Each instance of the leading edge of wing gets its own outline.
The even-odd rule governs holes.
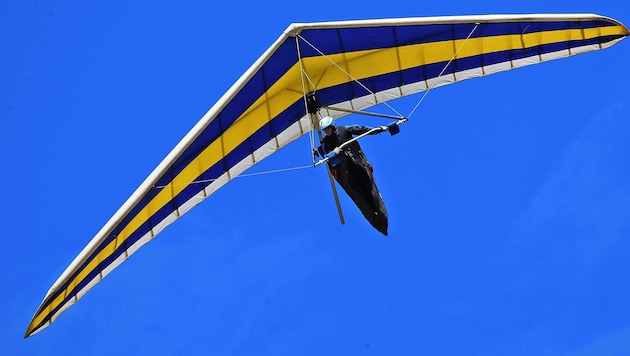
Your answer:
[[[293,23],[283,32],[289,36],[297,36],[302,30],[314,29],[337,28],[372,27],[398,25],[402,26],[407,25],[455,24],[462,23],[514,22],[517,21],[577,21],[600,20],[609,22],[612,24],[625,27],[622,23],[610,17],[589,13],[578,13],[574,14],[503,14],[448,16],[420,17],[390,18],[362,20],[350,20],[323,22],[301,23]]]

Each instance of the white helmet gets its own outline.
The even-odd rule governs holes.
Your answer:
[[[327,117],[323,117],[319,122],[319,126],[321,130],[323,130],[329,127],[334,125],[334,122],[332,117],[330,116],[325,116]]]

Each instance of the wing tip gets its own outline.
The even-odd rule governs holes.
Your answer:
[[[24,339],[26,339],[39,331],[41,328],[39,329],[34,327],[33,322],[34,321],[31,321],[24,335]]]

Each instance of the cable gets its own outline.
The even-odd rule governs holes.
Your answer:
[[[448,62],[441,72],[436,78],[437,79],[441,77],[444,73],[446,70],[455,59],[460,51],[476,30],[480,24],[481,23],[476,23],[475,26],[459,48],[457,50],[453,56]],[[413,109],[407,117],[407,118],[411,118],[411,117],[415,112],[416,110],[420,105],[431,90],[434,87],[429,87]]]
[[[298,170],[309,168],[313,168],[315,165],[309,165],[305,166],[300,166],[289,168],[265,171],[238,175],[230,179],[242,178],[255,176],[262,175],[272,174]],[[219,179],[217,178],[211,179],[199,180],[193,181],[187,184],[177,184],[179,185],[170,184],[159,186],[155,186],[152,188],[161,189],[172,186],[186,186],[195,184],[211,183]]]
[[[403,115],[399,113],[396,109],[391,106],[384,100],[379,100],[378,95],[372,91],[360,81],[354,77],[344,69],[316,47],[304,38],[299,35],[297,36],[321,55],[321,56],[325,58],[329,61],[337,68],[350,78],[351,80],[355,82],[368,92],[378,99],[378,101],[386,106],[390,109],[396,114],[402,117]]]

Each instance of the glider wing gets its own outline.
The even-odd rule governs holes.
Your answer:
[[[494,15],[478,16],[393,19],[300,24],[292,24],[204,116],[131,196],[79,254],[49,290],[28,326],[25,337],[41,331],[121,263],[170,224],[236,176],[313,128],[308,112],[304,93],[315,92],[320,104],[357,110],[439,86],[549,60],[609,47],[628,35],[628,30],[615,20],[595,15]]]

